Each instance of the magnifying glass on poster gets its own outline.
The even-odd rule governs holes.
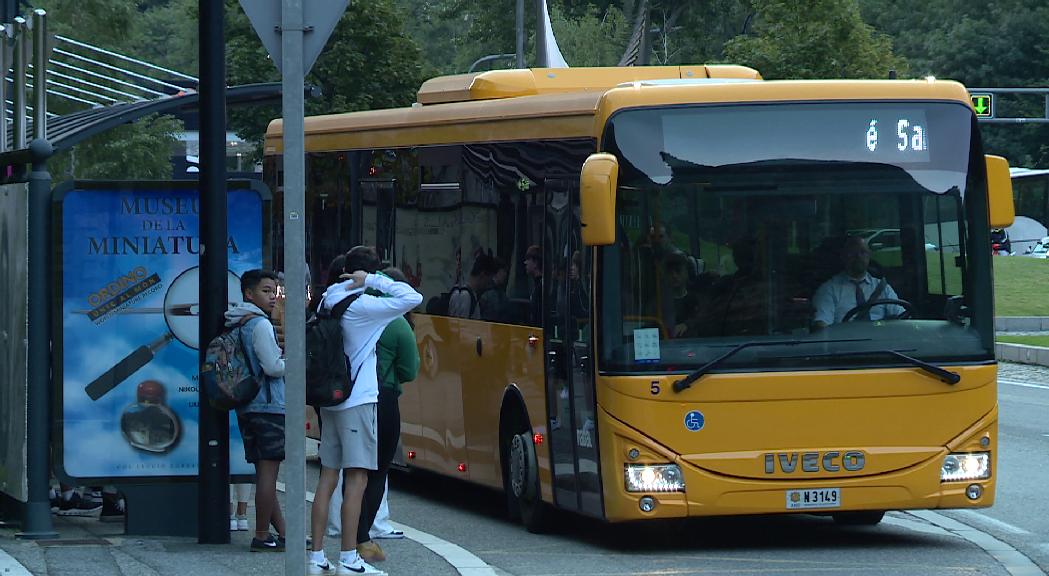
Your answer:
[[[199,303],[194,301],[198,299],[199,283],[199,267],[193,267],[184,271],[172,281],[166,292],[162,308],[138,308],[121,311],[120,314],[163,314],[166,323],[167,331],[156,339],[137,348],[86,386],[85,391],[92,400],[99,399],[152,360],[157,352],[173,340],[177,340],[189,348],[195,350],[199,349]],[[229,299],[229,307],[233,308],[242,303],[239,276],[228,270],[227,279],[227,287]]]

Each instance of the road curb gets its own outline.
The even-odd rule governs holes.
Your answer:
[[[1003,361],[1045,366],[1049,366],[1049,348],[1009,343],[995,342],[995,355],[997,360]]]
[[[908,510],[906,513],[936,525],[970,542],[983,549],[986,553],[994,558],[1013,576],[1045,576],[1045,572],[1040,569],[1033,561],[1017,549],[993,536],[974,527],[939,513],[927,510]]]
[[[1000,316],[995,318],[995,328],[996,332],[1030,332],[1049,331],[1049,317],[1044,316],[1024,317],[1017,316],[1013,317]]]

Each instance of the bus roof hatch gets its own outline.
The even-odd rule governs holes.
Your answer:
[[[613,67],[578,68],[547,68],[498,70],[433,78],[423,83],[417,95],[417,102],[422,105],[497,99],[546,94],[579,92],[604,91],[625,83],[641,81],[708,79],[734,79],[761,80],[760,74],[752,68],[732,65],[699,65],[693,66]]]

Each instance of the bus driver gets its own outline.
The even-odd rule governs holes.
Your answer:
[[[849,311],[873,300],[898,300],[899,298],[891,286],[883,279],[875,279],[868,271],[871,254],[865,239],[858,236],[851,236],[846,238],[841,251],[841,257],[844,269],[823,283],[816,291],[813,297],[814,312],[813,329],[821,329],[833,323],[840,323]],[[902,307],[894,304],[883,304],[865,308],[860,308],[854,316],[860,320],[880,320],[886,318],[896,318],[906,310]]]

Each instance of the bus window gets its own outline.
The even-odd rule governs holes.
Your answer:
[[[763,130],[762,115],[774,113],[771,106],[752,111],[707,109],[628,112],[616,118],[610,150],[622,158],[616,209],[621,237],[616,246],[601,248],[604,275],[600,278],[603,366],[630,371],[703,365],[737,343],[756,340],[839,338],[892,349],[905,340],[918,356],[937,358],[988,355],[985,338],[946,315],[948,299],[985,286],[967,274],[962,203],[978,201],[964,194],[968,177],[967,154],[908,157],[904,168],[887,162],[792,160],[798,149],[758,135]],[[733,359],[779,369],[827,366],[828,356],[764,355],[744,352]],[[799,126],[831,121],[815,108],[780,106],[776,118]],[[968,149],[967,123],[954,126],[944,119],[964,110],[931,108],[927,117],[946,134],[957,129],[957,146]],[[730,163],[729,140],[716,137],[723,128],[740,142],[760,142],[770,148],[740,150],[745,158],[769,157],[763,162]],[[850,271],[845,249],[859,242],[867,253],[861,271]],[[804,146],[805,153],[816,155],[837,153],[815,142]],[[857,285],[844,283],[846,276],[862,278],[863,297],[855,297]],[[709,136],[702,139],[687,137],[701,129]],[[860,307],[873,300],[891,300],[864,309]],[[743,140],[740,131],[753,132],[754,138]],[[915,332],[937,336],[915,340]]]

